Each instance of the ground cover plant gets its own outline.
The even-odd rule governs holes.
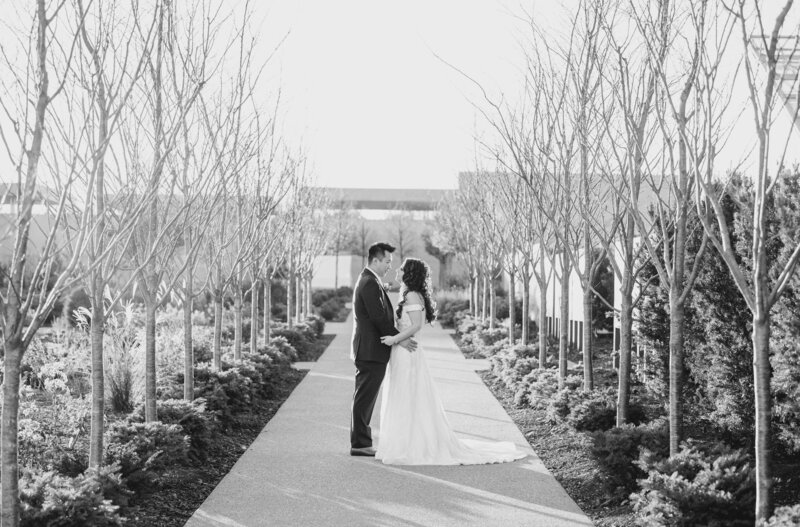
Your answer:
[[[116,525],[131,524],[147,526],[183,525],[301,380],[304,374],[291,366],[297,360],[317,360],[333,337],[324,333],[324,319],[313,314],[292,327],[274,321],[272,342],[235,361],[232,351],[234,332],[223,326],[221,368],[214,369],[210,354],[213,327],[200,324],[209,318],[195,316],[194,398],[183,399],[183,357],[181,312],[167,308],[158,317],[156,327],[159,348],[157,422],[146,422],[143,400],[142,320],[140,309],[129,305],[127,316],[120,318],[120,325],[107,329],[107,398],[103,466],[97,470],[88,468],[90,392],[88,381],[90,370],[86,325],[58,321],[32,347],[26,358],[20,417],[21,525]]]
[[[595,386],[593,391],[583,391],[582,366],[578,361],[571,367],[560,389],[555,361],[539,369],[538,339],[534,344],[510,344],[504,331],[508,321],[496,321],[495,330],[489,330],[489,323],[464,311],[453,315],[459,322],[452,336],[467,357],[488,358],[490,370],[481,376],[504,406],[549,469],[596,525],[752,525],[754,521],[755,483],[751,436],[753,418],[747,419],[745,409],[737,413],[708,410],[726,404],[728,408],[747,408],[746,404],[732,407],[738,388],[717,370],[717,379],[688,384],[696,407],[689,413],[687,436],[703,439],[684,441],[678,454],[669,456],[665,368],[662,348],[651,349],[651,360],[637,362],[627,424],[615,426],[617,373],[613,366],[610,342],[601,338],[596,344]],[[782,462],[776,478],[775,495],[778,508],[773,523],[788,526],[796,511],[800,482],[793,474],[800,462],[794,433],[797,414],[778,411],[775,415],[775,425],[788,440],[777,442],[777,458]],[[658,332],[658,303],[648,299],[643,318],[649,321],[647,337]],[[709,364],[717,364],[707,353],[701,357],[689,356],[695,375],[710,376]],[[715,339],[719,330],[731,334],[724,324],[704,326],[705,341]],[[783,392],[789,388],[783,384],[775,393],[777,407],[790,404]],[[548,349],[545,356],[554,357],[556,349]],[[711,387],[714,400],[708,400]]]

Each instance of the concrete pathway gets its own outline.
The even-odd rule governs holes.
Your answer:
[[[495,526],[588,526],[593,525],[538,459],[517,427],[475,372],[475,366],[487,367],[485,361],[465,360],[447,332],[438,327],[426,327],[419,336],[452,425],[461,437],[512,441],[532,454],[527,458],[513,463],[473,466],[387,466],[371,458],[349,456],[349,415],[355,368],[348,358],[352,321],[340,324],[328,324],[326,332],[338,335],[318,362],[303,364],[311,367],[308,374],[252,444],[186,525],[190,527],[223,526]],[[379,439],[378,403],[373,421],[373,434]]]

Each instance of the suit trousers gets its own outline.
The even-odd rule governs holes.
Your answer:
[[[370,423],[381,385],[386,372],[387,364],[379,362],[356,360],[355,388],[352,406],[351,421],[351,448],[361,448],[373,446]]]

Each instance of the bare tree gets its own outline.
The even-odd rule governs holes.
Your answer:
[[[127,170],[140,179],[139,187],[155,194],[139,223],[139,231],[133,239],[132,257],[135,268],[139,268],[137,288],[145,304],[145,421],[156,421],[156,346],[155,323],[157,309],[171,298],[174,287],[181,278],[190,260],[184,259],[181,265],[174,265],[173,256],[183,240],[181,225],[187,208],[192,208],[192,203],[182,199],[178,190],[179,170],[169,170],[186,115],[192,109],[203,87],[215,69],[209,59],[211,42],[195,40],[193,32],[180,32],[175,13],[175,6],[165,1],[160,1],[153,7],[156,19],[152,52],[148,55],[146,64],[147,82],[141,84],[137,99],[130,104],[130,114],[124,134]],[[205,39],[213,38],[215,26],[219,21],[211,13],[199,32]],[[142,43],[146,35],[136,12],[135,18]]]
[[[610,52],[610,59],[615,65],[604,70],[604,81],[599,87],[607,94],[600,98],[613,106],[613,110],[604,112],[604,121],[609,134],[604,149],[609,155],[600,157],[601,169],[613,198],[607,201],[603,215],[606,220],[593,226],[606,252],[619,284],[620,306],[618,312],[620,329],[619,348],[619,385],[617,405],[617,426],[628,421],[633,339],[633,309],[639,299],[634,297],[638,275],[646,261],[640,257],[644,249],[637,240],[650,234],[637,231],[635,217],[629,211],[640,207],[641,185],[649,144],[653,139],[651,120],[657,83],[656,72],[662,65],[668,46],[663,31],[650,38],[655,40],[654,48],[658,50],[655,56],[636,54],[633,47],[639,44],[627,39],[620,43],[616,18],[619,12],[611,9],[603,14],[603,33]],[[663,21],[667,12],[660,8],[658,17]],[[664,30],[663,23],[656,26]]]
[[[129,98],[142,75],[146,58],[150,51],[155,18],[146,30],[145,39],[139,53],[134,55],[122,44],[130,43],[135,36],[135,25],[122,23],[126,13],[119,13],[113,8],[104,11],[98,3],[85,10],[82,0],[77,0],[76,25],[79,29],[83,54],[77,54],[76,73],[85,89],[89,108],[93,109],[83,118],[93,137],[86,153],[76,152],[76,156],[85,157],[94,184],[92,206],[88,210],[96,227],[87,249],[86,258],[93,270],[87,275],[86,286],[91,299],[90,336],[92,355],[92,400],[89,467],[97,467],[102,464],[105,411],[104,357],[103,340],[107,318],[135,279],[136,272],[130,273],[122,284],[116,284],[116,293],[111,292],[115,274],[122,266],[125,255],[124,249],[134,231],[135,219],[143,213],[147,200],[126,189],[125,176],[108,164],[107,156]],[[83,147],[82,142],[75,143],[65,136],[63,144]],[[108,37],[112,32],[121,37],[117,40]]]
[[[756,413],[755,425],[756,497],[756,523],[765,522],[773,513],[772,438],[772,408],[770,350],[771,310],[786,290],[800,260],[800,244],[786,248],[785,255],[776,269],[771,269],[768,254],[767,206],[784,170],[783,163],[788,143],[787,137],[779,137],[772,129],[777,113],[781,111],[787,94],[797,91],[797,75],[784,76],[779,69],[800,51],[796,33],[787,39],[781,35],[794,1],[787,0],[777,5],[777,17],[768,26],[759,3],[737,0],[728,9],[735,16],[743,48],[744,80],[747,84],[752,115],[753,130],[758,140],[756,171],[753,175],[752,266],[738,260],[731,238],[731,227],[723,210],[724,189],[714,183],[713,162],[700,163],[696,157],[693,161],[697,211],[707,236],[726,264],[752,315],[753,370]],[[712,86],[716,76],[715,63],[704,64],[699,75],[705,111],[712,116],[721,109]],[[704,142],[711,148],[719,141],[712,130],[705,130]],[[771,149],[772,145],[777,145],[777,152]],[[797,119],[796,109],[792,119]]]
[[[476,234],[476,228],[470,219],[471,210],[466,207],[470,200],[468,188],[462,185],[458,190],[444,199],[438,206],[438,211],[440,222],[439,228],[448,241],[449,245],[453,248],[453,252],[464,261],[468,269],[469,287],[469,311],[471,315],[477,316],[477,288],[476,288],[479,246]]]
[[[411,212],[402,208],[398,208],[394,213],[389,216],[388,223],[389,234],[393,243],[397,246],[398,255],[401,261],[407,257],[415,253],[416,248],[415,244],[416,234],[413,227],[413,217]]]
[[[655,72],[659,81],[658,97],[662,103],[655,106],[661,141],[662,158],[646,164],[643,184],[653,196],[652,212],[646,213],[639,207],[629,207],[640,232],[650,232],[654,234],[642,237],[642,241],[658,274],[660,285],[669,297],[670,325],[669,348],[670,357],[669,388],[670,454],[676,454],[683,438],[682,407],[685,304],[696,279],[708,239],[705,231],[697,253],[689,256],[687,245],[687,225],[695,198],[694,174],[700,169],[695,163],[712,164],[717,147],[707,142],[703,130],[720,128],[718,116],[702,108],[703,98],[697,91],[714,90],[714,78],[706,76],[701,82],[700,75],[704,69],[716,67],[732,33],[732,17],[705,2],[696,3],[668,2],[664,0],[659,6],[656,19],[646,10],[632,10],[641,40],[645,42],[653,65],[661,65],[662,69]],[[659,33],[659,23],[664,24],[671,55],[670,60],[658,61],[658,49],[647,36]],[[690,67],[675,71],[677,65],[685,63]],[[677,45],[679,41],[685,42],[685,47]]]
[[[0,280],[4,288],[0,296],[0,331],[2,335],[4,359],[2,416],[0,420],[0,480],[1,499],[0,522],[5,526],[18,526],[20,521],[18,474],[18,417],[21,361],[31,342],[58,298],[94,268],[87,265],[81,272],[79,265],[91,242],[96,218],[82,206],[72,209],[70,203],[89,204],[96,186],[91,171],[85,171],[80,159],[71,151],[62,152],[65,158],[63,166],[55,158],[60,147],[49,142],[59,139],[59,134],[48,131],[62,126],[60,133],[71,133],[64,115],[58,115],[57,104],[63,102],[67,112],[78,109],[68,85],[74,57],[78,50],[81,27],[86,13],[78,13],[78,26],[69,26],[70,16],[66,2],[55,3],[49,12],[44,0],[37,0],[28,16],[18,17],[29,22],[28,28],[19,33],[18,52],[28,60],[12,62],[13,50],[3,49],[1,105],[4,119],[0,122],[0,139],[16,172],[16,183],[13,187],[14,243],[8,268]],[[37,224],[33,216],[34,204],[47,207],[48,221]],[[45,240],[32,248],[31,229],[41,229]],[[42,177],[50,177],[49,190],[39,182]],[[79,123],[80,132],[74,139],[83,135],[83,124]],[[44,151],[53,156],[48,164]]]

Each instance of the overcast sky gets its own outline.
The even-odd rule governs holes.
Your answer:
[[[384,2],[373,0],[250,0],[254,11],[250,21],[259,41],[260,55],[267,58],[281,42],[261,81],[266,96],[282,91],[281,119],[285,138],[295,147],[302,144],[319,185],[353,187],[454,188],[458,172],[475,169],[475,135],[488,136],[485,123],[470,101],[480,101],[480,92],[443,60],[474,77],[496,98],[501,92],[512,98],[520,91],[522,43],[531,33],[522,20],[529,12],[540,29],[549,35],[568,34],[571,24],[569,12],[574,11],[579,0],[407,0],[403,2]],[[750,152],[755,141],[749,120],[729,126],[737,131],[726,142],[726,151],[733,153],[718,163],[722,170],[739,165],[742,152]],[[779,2],[762,3],[766,20],[771,23]],[[1,180],[8,180],[13,172],[4,154],[0,163]],[[5,12],[22,6],[15,0],[0,0]],[[788,26],[796,27],[799,9],[795,8]],[[745,105],[730,114],[748,116]],[[246,0],[223,4],[241,9]]]
[[[439,56],[493,89],[513,86],[519,77],[520,35],[524,32],[518,17],[521,4],[515,0],[408,0],[404,2],[380,2],[373,0],[275,0],[258,3],[257,15],[263,22],[261,30],[262,45],[268,46],[289,31],[271,70],[282,87],[288,135],[303,139],[320,185],[358,187],[448,188],[456,186],[457,172],[474,168],[474,135],[485,126],[469,102],[477,95],[466,80],[435,56]],[[525,3],[543,16],[559,19],[559,1]]]

